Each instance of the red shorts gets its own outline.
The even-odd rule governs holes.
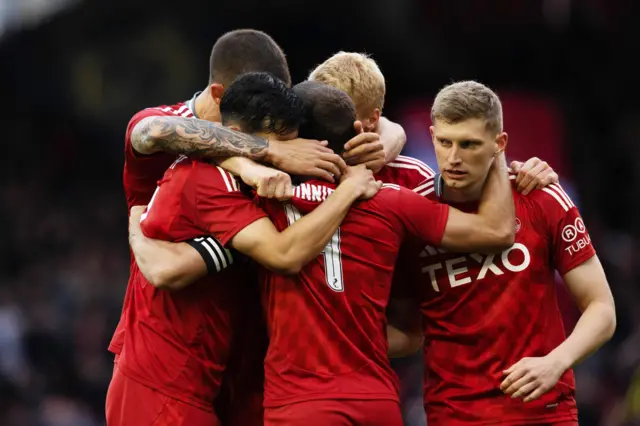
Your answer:
[[[107,426],[217,426],[221,425],[214,412],[206,411],[189,404],[176,400],[124,376],[116,365],[106,398],[106,414]]]
[[[400,407],[397,402],[388,400],[317,400],[304,402],[273,408],[265,408],[265,426],[363,426],[403,426]]]

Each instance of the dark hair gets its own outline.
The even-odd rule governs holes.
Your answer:
[[[305,107],[305,120],[299,130],[299,137],[308,139],[327,140],[331,149],[338,153],[342,153],[344,149],[344,144],[356,135],[354,124],[356,117],[356,108],[351,98],[343,91],[334,87],[321,83],[309,81],[305,81],[294,86],[293,90],[304,103]]]
[[[285,83],[268,73],[262,72],[246,73],[237,78],[224,92],[220,105],[220,111],[223,125],[227,125],[231,122],[236,123],[244,133],[266,132],[278,134],[286,134],[298,129],[304,117],[304,105],[292,89],[288,87]]]
[[[270,36],[260,31],[248,29],[230,31],[220,37],[213,46],[210,58],[210,83],[217,82],[226,87],[241,74],[252,72],[268,72],[285,82],[287,86],[291,86],[291,78],[286,58],[282,50]]]

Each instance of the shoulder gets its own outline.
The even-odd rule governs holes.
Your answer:
[[[391,183],[395,183],[413,189],[421,182],[426,179],[433,177],[435,173],[430,167],[420,160],[410,157],[400,155],[393,161],[386,165],[386,172],[390,179]]]
[[[140,121],[145,118],[157,116],[173,116],[189,118],[193,117],[193,113],[185,102],[181,102],[174,105],[164,105],[142,109],[133,115],[129,122],[129,127],[135,126]]]
[[[565,190],[560,184],[551,184],[544,188],[532,192],[527,196],[519,196],[528,199],[532,203],[540,207],[544,213],[555,212],[567,212],[576,207],[571,198]]]
[[[434,173],[434,175],[427,178],[420,182],[421,183],[412,190],[422,196],[428,198],[437,198],[436,187],[437,181],[437,177]]]
[[[229,193],[236,192],[241,192],[240,184],[232,174],[222,168],[200,160],[192,159],[188,159],[183,162],[176,161],[182,168],[188,168],[187,173],[192,174],[191,178],[194,184],[202,188],[216,189],[220,191]]]
[[[386,165],[395,168],[401,168],[411,170],[415,170],[421,174],[425,179],[434,176],[435,172],[430,167],[420,160],[412,157],[400,155],[394,160]]]

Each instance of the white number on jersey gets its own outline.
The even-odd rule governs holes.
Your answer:
[[[144,221],[146,218],[153,204],[155,198],[160,188],[159,185],[154,192],[145,210],[142,214],[140,218],[140,222]]]
[[[334,291],[339,292],[344,291],[344,284],[342,268],[342,263],[340,247],[340,228],[338,228],[322,252],[324,257],[325,269],[325,277],[327,285]],[[290,204],[285,204],[284,207],[289,226],[290,226],[302,217],[301,214],[297,208]]]

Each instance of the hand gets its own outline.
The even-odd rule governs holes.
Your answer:
[[[281,171],[258,164],[253,164],[249,167],[243,167],[240,176],[244,183],[255,189],[258,196],[268,198],[275,198],[282,201],[292,198],[293,192],[291,179],[289,175]]]
[[[267,160],[277,168],[293,175],[302,176],[311,176],[321,178],[331,182],[335,182],[334,176],[339,177],[346,167],[344,160],[330,149],[326,147],[326,141],[321,142],[313,140],[303,139],[298,138],[288,141],[284,141],[270,140]]]
[[[376,181],[373,176],[373,172],[364,165],[357,165],[359,166],[348,167],[341,180],[340,186],[348,186],[352,192],[359,199],[370,199],[377,193],[382,186],[382,181]]]
[[[386,154],[384,150],[384,146],[380,140],[380,136],[376,133],[368,132],[364,132],[362,124],[359,120],[353,124],[358,134],[345,144],[343,156],[348,165],[353,165],[364,164],[375,173],[379,172],[385,164]]]
[[[500,388],[504,393],[512,396],[512,398],[523,398],[525,402],[533,401],[554,387],[566,369],[561,363],[549,356],[544,357],[524,358],[502,373],[507,376],[501,384]]]
[[[516,161],[511,161],[511,167],[512,171],[518,174],[516,179],[517,189],[525,196],[535,189],[541,189],[551,184],[558,183],[559,181],[557,173],[545,162],[536,157],[534,157],[523,163]]]

